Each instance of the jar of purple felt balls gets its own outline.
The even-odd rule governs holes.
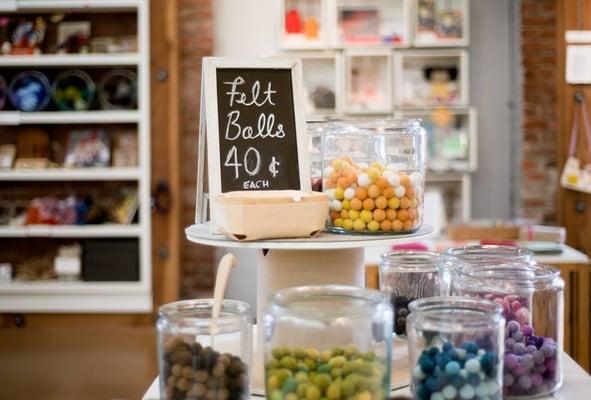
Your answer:
[[[406,335],[406,323],[409,313],[408,307],[409,303],[417,299],[436,296],[440,295],[440,279],[438,271],[440,259],[440,254],[435,252],[421,251],[396,251],[383,254],[379,266],[379,286],[381,291],[387,294],[394,309],[394,316],[393,327],[395,335]]]
[[[477,297],[495,302],[502,308],[504,317],[507,321],[504,334],[505,343],[503,389],[503,396],[513,398],[532,398],[553,393],[562,386],[563,314],[564,281],[560,277],[560,271],[550,266],[518,263],[513,264],[460,266],[456,271],[457,275],[452,289],[454,295]]]
[[[481,299],[457,297],[432,297],[417,300],[410,303],[410,314],[407,321],[407,332],[411,371],[411,391],[414,400],[490,399],[502,399],[502,363],[504,348],[504,331],[505,321],[502,315],[502,308],[493,302]]]

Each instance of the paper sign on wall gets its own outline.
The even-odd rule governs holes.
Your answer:
[[[570,84],[587,84],[591,83],[591,45],[568,45],[566,51],[566,82]]]

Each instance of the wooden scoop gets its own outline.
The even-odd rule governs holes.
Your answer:
[[[219,328],[218,327],[217,320],[221,312],[223,299],[231,271],[235,265],[236,259],[234,255],[230,253],[223,255],[219,263],[214,291],[214,303],[212,308],[211,333],[211,343],[213,348],[214,337],[218,332]]]

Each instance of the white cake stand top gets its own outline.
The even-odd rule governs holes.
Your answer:
[[[407,243],[419,240],[423,240],[432,234],[433,230],[431,226],[424,225],[415,232],[410,234],[382,235],[357,235],[337,234],[322,232],[315,237],[311,238],[279,239],[251,241],[236,241],[219,234],[212,234],[209,223],[190,225],[185,230],[186,238],[193,242],[204,245],[218,247],[263,249],[320,250],[361,248],[371,246],[389,245]]]

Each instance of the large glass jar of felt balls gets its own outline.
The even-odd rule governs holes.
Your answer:
[[[407,323],[407,329],[411,374],[411,389],[413,398],[418,400],[489,399],[502,399],[502,370],[504,319],[499,305],[486,300],[455,297],[433,297],[414,301],[409,304],[410,313]]]
[[[175,302],[162,306],[159,311],[157,330],[160,392],[162,400],[173,399],[193,399],[198,398],[236,400],[249,399],[249,369],[252,347],[252,325],[249,305],[243,302],[223,299],[220,316],[212,320],[213,299],[200,299]]]
[[[391,366],[392,309],[386,296],[378,291],[338,285],[289,288],[279,292],[271,298],[264,318],[265,340],[265,366],[266,398],[274,400],[306,399],[310,400],[329,399],[385,399],[389,392]]]
[[[451,293],[454,280],[456,279],[454,273],[455,269],[462,265],[487,265],[513,263],[535,264],[532,251],[514,246],[494,245],[469,245],[466,246],[450,248],[444,252],[441,258],[440,268],[442,295],[448,295]]]
[[[342,121],[324,135],[323,148],[323,191],[329,195],[329,216],[326,227],[331,231],[337,233],[359,233],[378,234],[407,233],[415,231],[422,225],[423,212],[425,133],[418,120],[378,120],[358,122]]]
[[[554,392],[562,385],[563,307],[564,282],[560,277],[560,271],[550,266],[514,263],[496,265],[462,266],[457,269],[457,278],[454,284],[453,294],[483,298],[493,301],[501,307],[506,320],[503,391],[505,397],[520,398],[536,397]]]
[[[439,276],[438,271],[440,257],[439,253],[423,251],[397,251],[383,254],[379,266],[379,289],[388,295],[394,309],[394,317],[393,326],[395,335],[405,335],[407,318],[409,313],[408,304],[417,299],[436,296],[440,294]]]

